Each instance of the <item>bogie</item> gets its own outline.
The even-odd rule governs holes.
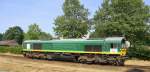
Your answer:
[[[94,55],[90,54],[80,54],[82,55],[76,54],[71,54],[69,55],[68,53],[67,57],[68,56],[74,57],[72,59],[72,61],[77,62],[84,64],[90,63],[105,64],[107,64],[105,63],[117,66],[123,66],[125,61],[126,60],[122,58],[124,57],[117,56],[107,55],[100,55],[92,54]],[[30,52],[24,52],[24,56],[30,58],[42,59],[51,60],[55,59],[57,57],[61,57],[66,56],[66,53],[64,56],[64,53],[44,53],[32,52],[28,53]]]

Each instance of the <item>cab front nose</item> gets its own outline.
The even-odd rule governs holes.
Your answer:
[[[127,49],[125,48],[121,48],[120,51],[121,53],[120,54],[121,56],[125,56],[127,52]]]

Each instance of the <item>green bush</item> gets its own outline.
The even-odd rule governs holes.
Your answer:
[[[131,58],[136,58],[144,60],[150,60],[150,49],[148,47],[141,45],[135,45],[135,46],[128,49],[128,56]]]
[[[21,46],[9,47],[4,46],[0,46],[0,53],[6,53],[10,52],[8,53],[21,54],[22,53],[22,49],[23,49]]]

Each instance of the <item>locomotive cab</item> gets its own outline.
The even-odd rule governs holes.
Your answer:
[[[108,37],[110,38],[106,38],[105,41],[108,49],[110,49],[110,52],[115,54],[116,53],[122,55],[120,56],[125,56],[127,52],[127,50],[130,46],[130,42],[128,41],[123,37]]]
[[[120,50],[121,54],[119,55],[125,56],[127,52],[127,50],[130,46],[130,42],[128,41],[124,38],[123,38],[121,42],[121,44],[122,48]]]

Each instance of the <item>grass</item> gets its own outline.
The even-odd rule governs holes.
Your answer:
[[[1,46],[0,47],[0,53],[7,53],[20,54],[22,53],[22,49],[24,49],[20,46],[14,46],[16,47],[12,46],[14,47]]]

